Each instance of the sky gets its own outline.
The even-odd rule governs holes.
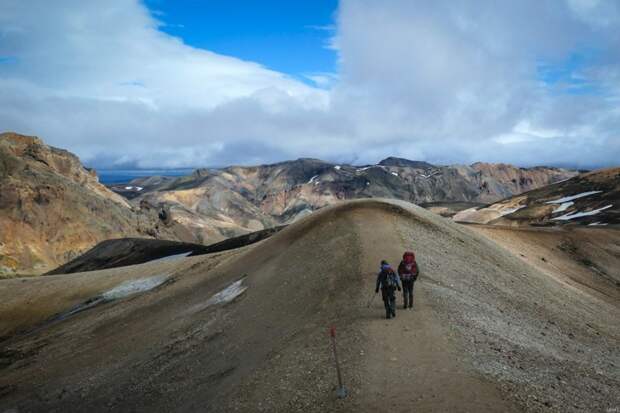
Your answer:
[[[80,0],[1,0],[0,5],[0,130],[40,136],[48,144],[73,151],[89,166],[97,168],[174,168],[267,163],[310,156],[334,162],[370,164],[391,155],[441,164],[488,162],[505,162],[523,166],[550,165],[589,169],[620,165],[620,2],[613,0],[524,0],[516,2],[453,0],[422,1],[400,0],[283,1],[111,0],[96,3]]]

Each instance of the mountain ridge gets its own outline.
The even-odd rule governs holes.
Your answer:
[[[159,211],[147,204],[135,205],[98,182],[95,172],[82,166],[78,157],[67,151],[49,146],[39,138],[11,133],[0,134],[0,276],[28,272],[36,274],[49,270],[75,257],[104,239],[128,236],[177,239],[185,230],[166,225],[158,216]]]
[[[6,133],[0,137],[0,274],[45,273],[67,262],[106,239],[128,237],[143,237],[202,244],[212,244],[228,238],[290,223],[323,207],[347,200],[362,198],[393,198],[418,203],[430,202],[469,203],[481,204],[497,200],[573,176],[577,172],[554,168],[519,168],[504,164],[475,163],[471,165],[441,166],[394,157],[385,158],[379,164],[360,166],[333,163],[311,158],[303,158],[266,165],[195,169],[190,175],[179,177],[148,177],[136,179],[127,184],[106,186],[99,183],[95,170],[84,167],[77,156],[65,150],[49,146],[37,137]]]
[[[300,220],[261,242],[225,252],[84,273],[9,280],[0,284],[0,339],[4,348],[0,379],[1,405],[25,411],[97,411],[110,410],[189,411],[233,411],[382,412],[386,399],[408,411],[547,411],[557,406],[563,411],[601,410],[617,404],[618,314],[617,287],[585,268],[593,277],[591,287],[540,270],[480,234],[405,201],[372,199],[349,201],[330,206]],[[386,321],[380,296],[369,302],[375,287],[377,266],[384,258],[395,264],[405,250],[414,249],[422,272],[416,284],[414,310],[396,309],[397,317]],[[336,377],[328,332],[329,326],[335,326],[342,371],[349,394],[344,401],[335,396]],[[415,391],[404,391],[396,383],[415,383]],[[618,231],[608,231],[614,243],[618,240]],[[611,269],[617,269],[617,257],[611,259]],[[607,292],[613,294],[606,301],[600,298]]]
[[[425,162],[389,157],[377,164],[359,166],[333,163],[317,159],[307,158],[262,165],[196,169],[191,175],[175,178],[137,178],[128,184],[132,190],[126,190],[127,186],[117,185],[112,188],[135,202],[144,201],[170,209],[173,220],[192,222],[194,232],[198,239],[218,240],[222,237],[251,232],[271,226],[289,223],[311,212],[331,204],[351,199],[380,197],[406,200],[415,203],[428,203],[439,202],[485,204],[535,188],[575,176],[577,172],[551,167],[520,168],[505,164],[476,163],[469,165],[436,166]]]
[[[620,224],[620,167],[602,169],[581,174],[569,179],[529,191],[480,207],[476,207],[461,211],[454,215],[454,220],[462,223],[519,226],[589,225],[594,226]]]

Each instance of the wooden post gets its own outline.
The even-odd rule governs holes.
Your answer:
[[[342,378],[337,354],[336,339],[336,335],[335,328],[333,325],[330,329],[330,333],[332,344],[335,362],[337,374],[338,381],[338,385],[337,394],[338,398],[345,398],[347,394],[347,391],[342,382]]]

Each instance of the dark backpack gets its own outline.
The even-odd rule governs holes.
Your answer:
[[[396,277],[396,275],[393,270],[389,270],[385,272],[384,285],[386,288],[391,289],[395,289],[398,287],[398,283]]]

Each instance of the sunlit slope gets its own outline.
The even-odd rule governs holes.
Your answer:
[[[453,218],[456,222],[500,225],[521,226],[547,226],[570,225],[609,226],[620,224],[620,168],[616,167],[584,173],[572,178],[523,193],[480,208],[472,208],[458,212]]]

